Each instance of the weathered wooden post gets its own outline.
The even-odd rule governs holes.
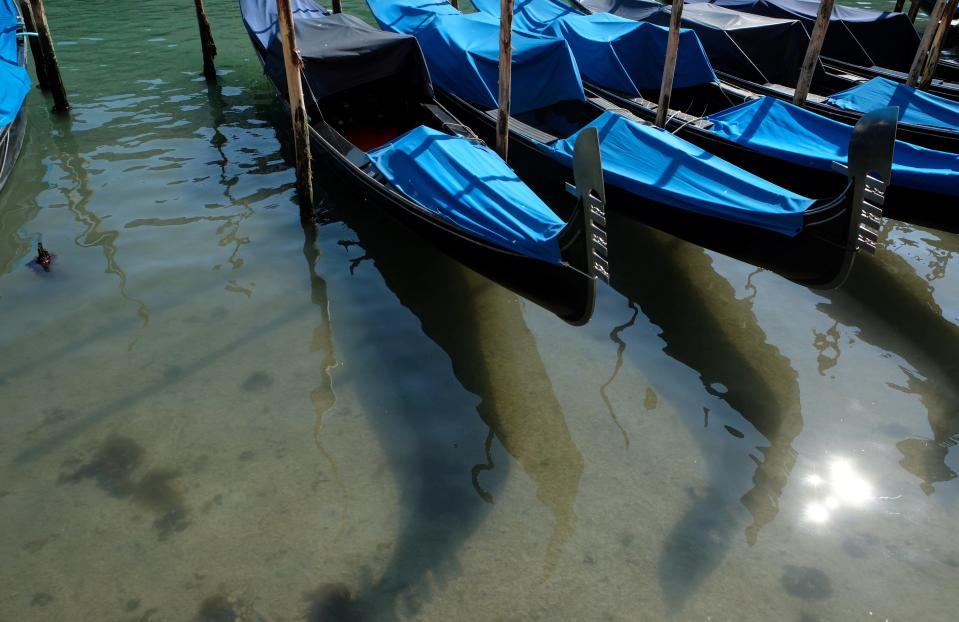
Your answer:
[[[808,95],[829,24],[835,0],[821,0],[819,11],[810,39],[810,43],[805,56],[795,91],[793,101],[794,105],[803,106]]]
[[[341,13],[342,11],[341,4],[341,0],[332,0],[332,9],[334,13]]]
[[[206,14],[203,0],[194,0],[199,31],[203,58],[203,74],[208,82],[216,81],[217,76],[214,62],[214,58],[218,52],[213,38],[211,26]]]
[[[958,0],[945,0],[945,6],[936,27],[924,65],[917,84],[918,88],[927,88],[931,83],[939,60],[940,54],[957,7]],[[927,30],[934,26],[932,19],[926,26]]]
[[[948,27],[948,22],[943,23],[951,4],[951,0],[937,0],[931,13],[909,72],[906,83],[910,86],[917,87],[925,76],[928,61],[932,60],[933,50],[941,28],[944,36],[945,32]],[[935,59],[932,64],[933,71],[938,60],[938,50],[936,50]],[[941,38],[939,44],[941,48]],[[931,72],[929,75],[931,80]]]
[[[507,160],[511,89],[511,38],[513,14],[513,0],[501,0],[501,11],[499,65],[498,112],[496,130],[496,151],[504,161]]]
[[[896,3],[894,7],[894,12],[902,12],[905,2],[905,0],[896,0]]]
[[[34,36],[28,36],[29,42],[37,75],[39,88],[43,90],[49,90],[49,79],[46,73],[46,64],[43,58],[43,52],[38,38]],[[36,33],[36,26],[28,0],[19,0],[19,5],[22,16],[24,20],[24,25],[27,32]]]
[[[671,96],[678,53],[682,12],[684,0],[672,0],[670,25],[662,79],[655,123],[657,127],[665,127]]]
[[[290,0],[277,0],[278,19],[284,56],[288,95],[293,125],[296,158],[297,188],[298,198],[301,209],[301,219],[305,221],[312,218],[314,201],[313,196],[309,128],[300,73],[302,62],[296,43]]]
[[[43,0],[30,0],[34,26],[38,35],[41,58],[34,58],[38,64],[43,63],[50,90],[54,100],[54,112],[67,112],[70,108],[60,73],[53,44],[52,38],[46,18]]]
[[[921,5],[921,0],[912,0],[909,8],[908,15],[909,19],[914,23],[916,19],[919,9]]]

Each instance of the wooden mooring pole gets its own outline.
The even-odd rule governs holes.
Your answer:
[[[908,17],[910,21],[914,23],[918,14],[919,9],[921,5],[921,0],[911,0],[911,2],[908,13]]]
[[[829,24],[835,0],[821,0],[820,7],[803,63],[800,74],[794,94],[793,103],[799,106],[804,105],[811,86]]]
[[[679,46],[680,30],[684,0],[672,0],[670,25],[661,85],[655,122],[656,127],[665,127],[670,104],[672,87],[674,78]]]
[[[942,48],[944,42],[959,0],[938,0],[932,11],[907,79],[907,84],[919,88],[927,88],[932,81]]]
[[[38,38],[34,36],[28,36],[30,46],[40,89],[45,90],[49,90],[49,79],[46,73],[46,64],[43,60],[43,52]],[[24,20],[24,25],[27,32],[36,33],[36,27],[31,8],[28,0],[19,0],[20,11]]]
[[[894,12],[902,12],[905,2],[905,0],[896,0],[896,3],[894,7]]]
[[[201,42],[202,53],[203,57],[203,74],[208,82],[215,82],[217,78],[216,69],[214,63],[214,58],[218,52],[213,38],[212,29],[208,18],[206,14],[203,0],[195,0],[195,8]]]
[[[29,0],[34,24],[39,40],[40,57],[34,56],[35,61],[38,65],[43,64],[46,77],[54,102],[54,112],[66,112],[70,109],[57,61],[52,38],[45,14],[43,0]]]
[[[313,191],[309,128],[301,79],[302,61],[296,43],[290,0],[277,0],[278,19],[284,56],[288,95],[293,125],[296,160],[297,189],[302,221],[312,220],[314,201]]]
[[[499,61],[498,110],[496,129],[496,151],[504,161],[507,160],[511,89],[511,40],[513,13],[513,0],[501,0],[501,15]]]

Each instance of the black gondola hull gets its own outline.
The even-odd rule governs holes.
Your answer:
[[[667,122],[667,129],[687,141],[767,180],[811,198],[823,198],[833,196],[840,193],[846,182],[846,177],[841,174],[808,167],[754,151],[730,141],[707,130],[679,119],[673,119]],[[932,191],[900,187],[894,184],[887,190],[883,207],[884,216],[897,220],[934,228],[949,232],[959,232],[959,197]],[[655,120],[655,111],[644,107],[629,99],[601,89],[596,89],[597,94],[623,107],[636,116],[651,122]]]
[[[424,239],[466,266],[545,308],[571,324],[581,324],[588,320],[593,310],[595,283],[593,279],[567,266],[546,263],[532,258],[504,251],[464,236],[451,227],[421,214],[421,210],[410,205],[409,201],[388,187],[376,181],[349,161],[314,129],[311,133],[313,152],[323,183],[338,185],[352,196],[362,198],[362,203],[353,207],[361,210],[372,206],[398,221]],[[572,252],[585,254],[585,248],[577,248]]]
[[[27,120],[25,111],[21,109],[14,122],[0,130],[0,191],[2,191],[15,165],[20,153],[25,136]]]
[[[607,183],[606,194],[608,209],[637,220],[682,239],[753,265],[774,271],[795,282],[818,288],[832,288],[842,283],[850,270],[855,252],[847,243],[853,215],[851,192],[845,192],[845,202],[834,209],[833,217],[817,224],[808,222],[797,236],[790,237],[764,229],[703,215],[644,199]],[[510,131],[509,162],[525,182],[549,202],[572,175],[571,171],[545,153],[530,139]],[[456,116],[464,120],[483,140],[492,141],[495,136],[495,120],[463,100],[438,91],[439,100]],[[629,240],[618,239],[615,230],[608,230],[610,244],[629,244]]]

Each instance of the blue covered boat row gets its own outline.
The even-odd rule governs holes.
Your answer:
[[[857,250],[874,248],[884,200],[913,185],[926,195],[955,202],[958,155],[895,142],[897,118],[916,114],[916,110],[873,105],[854,128],[772,98],[747,99],[698,117],[676,112],[669,122],[695,128],[697,140],[656,127],[623,103],[645,102],[661,81],[667,31],[659,25],[607,15],[586,15],[554,0],[519,0],[514,23],[509,166],[479,141],[493,142],[497,111],[499,39],[498,0],[476,0],[477,13],[464,14],[443,0],[367,0],[383,32],[374,31],[353,17],[329,14],[310,0],[293,0],[297,39],[313,101],[309,102],[314,141],[323,154],[362,189],[402,219],[486,258],[496,257],[516,275],[534,270],[550,275],[551,282],[608,274],[604,245],[616,243],[616,231],[603,232],[603,214],[588,197],[602,196],[609,208],[701,245],[776,271],[796,281],[818,287],[834,287],[846,278]],[[273,0],[240,0],[245,21],[266,72],[283,95],[285,82]],[[676,85],[680,92],[719,82],[696,32],[683,31]],[[606,188],[569,195],[565,186],[587,177],[584,144],[596,144]],[[578,321],[585,306],[567,305],[564,317]]]

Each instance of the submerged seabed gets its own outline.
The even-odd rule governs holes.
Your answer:
[[[635,242],[617,245],[618,292],[602,286],[594,322],[577,330],[452,261],[334,186],[321,190],[325,218],[313,240],[299,227],[289,156],[276,131],[286,126],[245,37],[234,2],[207,0],[220,53],[221,87],[202,82],[191,1],[144,3],[53,1],[48,8],[74,109],[71,122],[50,118],[43,95],[30,93],[28,141],[0,206],[0,620],[704,620],[952,620],[959,605],[959,541],[956,522],[959,456],[959,283],[952,262],[958,238],[890,222],[883,232],[885,250],[861,262],[845,290],[820,294],[634,224],[617,230]],[[50,275],[27,265],[39,239],[58,256]]]

